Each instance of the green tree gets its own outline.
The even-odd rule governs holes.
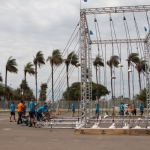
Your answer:
[[[139,54],[137,53],[133,53],[129,54],[129,55],[127,59],[128,66],[128,70],[131,69],[130,68],[131,62],[136,63],[134,64],[138,63],[139,59],[138,55],[139,57]],[[130,72],[128,71],[128,86],[129,99],[129,101],[131,97],[130,94]]]
[[[60,66],[62,63],[63,62],[62,55],[59,49],[54,50],[52,51],[52,55],[50,57],[49,55],[46,61],[48,62],[49,60],[52,70],[52,74],[51,72],[52,76],[52,108],[54,108],[54,89],[53,85],[54,87],[53,80],[54,80],[53,73],[54,73],[53,70],[54,68],[52,67],[56,66]]]
[[[13,93],[12,100],[21,100],[21,90],[22,89],[18,88],[14,90]]]
[[[38,51],[35,57],[34,58],[33,62],[35,66],[35,75],[36,89],[36,103],[37,101],[37,66],[39,66],[39,68],[46,63],[45,62],[44,56],[42,52],[43,51]]]
[[[13,73],[17,74],[18,70],[16,66],[17,66],[16,59],[13,59],[12,56],[8,58],[10,59],[7,60],[6,66],[6,68],[5,72],[6,70],[5,81],[5,92],[8,90],[6,89],[7,87],[7,72]],[[5,99],[5,93],[4,95],[4,101]]]
[[[113,66],[117,68],[119,63],[119,57],[115,55],[114,55],[109,58],[111,59],[107,61],[107,65],[110,67],[111,79],[111,86],[112,100],[114,96],[113,95],[113,90],[112,77],[112,70]]]
[[[69,86],[69,80],[68,75],[69,71],[68,73],[69,69],[69,66],[70,64],[74,66],[77,66],[78,60],[78,58],[74,51],[70,52],[72,53],[69,53],[66,59],[64,59],[64,62],[66,66],[66,72],[67,76],[66,74],[67,78],[67,90]],[[67,96],[68,94],[67,98],[69,101],[69,91],[67,91]]]
[[[46,91],[48,87],[47,84],[48,83],[42,83],[41,86],[41,88],[39,92],[40,92],[40,99],[41,101],[45,101],[46,99],[46,95],[47,91]]]
[[[12,99],[13,92],[10,88],[10,87],[7,86],[4,90],[5,96],[8,101]]]
[[[145,61],[142,57],[141,60],[140,58],[138,62],[137,62],[135,67],[138,73],[139,83],[139,87],[141,92],[141,81],[140,74],[144,72],[145,72],[146,60]]]
[[[78,82],[73,83],[67,90],[66,88],[66,90],[63,94],[64,99],[67,100],[67,91],[69,91],[70,99],[68,100],[72,101],[75,100],[76,102],[79,98],[80,100],[80,92],[81,94],[80,89],[80,84],[82,83]],[[99,93],[99,97],[98,98],[102,97],[100,96],[106,96],[104,95],[109,94],[109,92],[106,87],[100,84],[98,84],[98,88],[97,89],[97,84],[93,82],[92,83],[92,100],[96,100],[97,92]]]
[[[98,67],[104,67],[103,58],[102,60],[101,56],[97,55],[93,62],[93,64],[96,70],[96,82],[98,86],[98,78],[97,73]],[[98,97],[99,93],[98,92],[97,99],[98,100],[99,100]]]
[[[137,94],[136,97],[138,99],[144,103],[144,106],[146,106],[146,88],[145,88],[139,92],[141,93],[139,94]]]

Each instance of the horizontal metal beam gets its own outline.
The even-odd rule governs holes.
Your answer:
[[[109,7],[97,8],[93,8],[81,9],[81,11],[86,13],[86,15],[97,14],[103,14],[116,13],[120,13],[135,12],[143,12],[150,11],[150,5],[142,5],[138,6],[127,6],[113,7]]]
[[[123,43],[140,43],[145,41],[145,39],[129,39],[131,40],[123,39],[118,39],[116,40],[91,40],[90,44],[110,44],[114,43],[112,44]]]

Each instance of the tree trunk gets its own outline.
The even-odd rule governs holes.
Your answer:
[[[21,94],[23,95],[23,99],[21,100],[25,100],[24,99],[25,90],[24,92],[25,88],[24,90],[22,88],[21,91],[22,89]],[[26,70],[24,73],[25,84],[26,84]],[[25,87],[26,87],[27,86],[25,86]],[[22,92],[23,92],[24,93],[22,93]]]
[[[97,70],[97,65],[96,68],[96,82],[98,86],[98,81]]]
[[[54,111],[54,94],[53,81],[53,62],[51,62],[52,72],[52,108]]]
[[[141,90],[141,81],[140,76],[140,72],[138,71],[139,84],[140,92]]]
[[[4,98],[4,111],[5,109],[5,99],[6,93],[7,81],[7,69],[6,67],[5,79],[5,85]]]
[[[113,89],[112,76],[112,67],[110,66],[111,78],[111,87],[112,99],[113,101]]]
[[[6,68],[5,77],[5,89],[4,98],[4,102],[5,100],[6,93],[7,81],[7,70]]]
[[[98,102],[99,105],[99,100],[98,95],[99,97],[98,90],[98,82],[97,69],[97,65],[96,68],[96,77],[97,89],[96,99]]]
[[[128,71],[128,94],[129,98],[128,103],[129,105],[130,99],[130,72]],[[130,62],[128,62],[128,69],[129,71],[130,66]]]
[[[68,112],[69,110],[69,83],[68,74],[69,66],[70,65],[66,64],[66,68],[67,80],[67,95],[68,107]]]
[[[36,102],[38,102],[37,99],[37,63],[35,66],[35,74],[36,86]]]

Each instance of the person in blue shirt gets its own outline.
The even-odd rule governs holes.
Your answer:
[[[141,117],[142,116],[144,112],[144,107],[142,103],[141,103],[139,107],[141,115],[140,113]]]
[[[95,115],[98,119],[99,115],[99,104],[96,104],[95,107]]]
[[[132,111],[132,115],[136,115],[136,108],[134,103],[132,103],[132,107],[135,109]]]
[[[123,116],[124,114],[124,107],[123,103],[120,103],[119,107],[120,113],[119,111],[119,115]]]
[[[23,103],[23,107],[22,114],[26,115],[26,111],[27,107],[24,101]]]
[[[28,110],[30,118],[30,127],[33,125],[34,126],[35,112],[35,108],[36,106],[33,100],[32,98],[29,104]]]
[[[12,118],[13,115],[14,117],[14,119],[16,123],[15,114],[15,106],[13,101],[10,106],[10,122],[12,122],[11,118]]]
[[[36,116],[38,121],[40,121],[43,116],[42,114],[44,114],[48,112],[47,104],[45,103],[44,102],[44,106],[39,107],[36,111]]]
[[[72,117],[74,117],[75,111],[75,106],[73,102],[71,106],[72,112]]]

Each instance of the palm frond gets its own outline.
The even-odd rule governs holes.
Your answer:
[[[36,55],[36,56],[33,61],[34,65],[38,65],[40,67],[45,64],[45,61],[44,56],[42,52],[43,51],[38,51]]]
[[[53,50],[52,55],[53,56],[48,56],[47,60],[45,61],[49,61],[52,65],[52,63],[57,66],[61,65],[63,61],[61,53],[59,49],[55,49],[57,50]]]
[[[35,73],[35,69],[32,67],[34,66],[30,61],[29,64],[28,62],[24,68],[24,72],[26,72],[30,74],[30,75],[34,75]]]
[[[76,66],[76,65],[78,62],[78,57],[73,50],[71,53],[69,53],[66,59],[64,59],[65,64],[68,66],[70,64],[74,66]]]
[[[10,56],[6,64],[6,68],[9,72],[13,73],[17,73],[18,71],[19,70],[15,67],[17,66],[16,59],[12,59],[12,55],[11,58]]]
[[[102,58],[100,57],[102,56],[97,55],[93,62],[93,65],[96,66],[100,66],[104,67],[104,63]]]

